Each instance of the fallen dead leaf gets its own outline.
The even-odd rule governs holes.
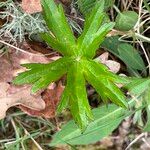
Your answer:
[[[42,1],[38,0],[22,0],[22,2],[21,6],[23,10],[27,13],[31,14],[35,13],[43,11],[42,10],[41,3],[40,2]]]
[[[15,50],[10,48],[8,51],[7,55],[2,55],[4,56],[0,57],[0,82],[11,82],[14,76],[15,76],[20,72],[22,72],[26,69],[19,64],[30,63],[49,63],[51,60],[51,58],[48,58],[44,55],[35,51],[33,51],[27,43],[24,43],[22,47],[22,48],[25,52],[26,53],[22,52],[18,51],[18,52]],[[32,53],[33,55],[29,54]]]
[[[120,68],[121,68],[120,63],[117,62],[112,60],[107,60],[105,63],[105,65],[109,68],[111,72],[115,73],[119,72]]]
[[[30,92],[31,88],[28,86],[18,87],[10,85],[9,84],[5,82],[1,82],[0,85],[0,102],[1,106],[0,119],[4,118],[6,114],[6,112],[9,108],[13,106],[20,105],[30,108],[34,109],[35,110],[41,110],[45,108],[45,103],[42,99],[40,95],[31,95]]]
[[[38,93],[35,95],[31,95],[30,91],[31,87],[29,86],[19,86],[11,85],[12,79],[20,72],[24,71],[26,69],[19,64],[26,63],[49,63],[51,60],[51,58],[44,57],[46,56],[42,54],[32,50],[27,43],[23,43],[25,44],[22,47],[23,50],[24,48],[25,53],[23,52],[18,51],[18,52],[15,50],[10,48],[8,51],[7,55],[3,55],[0,59],[0,100],[1,106],[0,119],[4,118],[6,114],[7,109],[8,109],[13,106],[17,106],[20,105],[33,110],[41,110],[45,108],[45,101],[42,99],[41,94],[42,91]],[[34,55],[29,55],[32,53]]]
[[[115,73],[119,72],[120,68],[121,68],[120,63],[117,62],[113,60],[108,60],[109,54],[110,53],[106,52],[102,54],[98,57],[95,59],[97,60],[104,64],[109,68],[111,72]]]
[[[42,11],[41,0],[22,0],[22,2],[21,6],[24,11],[25,12],[31,14],[35,13],[40,12]],[[60,2],[65,5],[67,6],[71,4],[71,0],[55,0],[56,3],[60,3]]]
[[[41,116],[47,118],[51,118],[55,117],[55,114],[58,102],[59,102],[61,95],[64,89],[64,85],[63,87],[60,81],[59,84],[52,89],[48,89],[45,91],[44,92],[42,97],[45,102],[46,106],[45,109],[44,109],[40,111],[31,109],[25,106],[19,106],[19,108],[28,114],[32,116]]]
[[[98,57],[97,56],[97,60],[100,60],[101,63],[104,63],[108,60],[109,54],[110,53],[106,52],[102,54]]]
[[[150,137],[146,137],[142,138],[143,143],[141,144],[140,149],[143,150],[150,150]],[[138,140],[137,142],[139,142]]]
[[[4,54],[1,58],[0,56],[0,82],[10,82],[13,78],[13,67],[10,59],[8,59],[10,58],[5,55]]]

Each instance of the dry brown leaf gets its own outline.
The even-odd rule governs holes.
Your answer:
[[[22,0],[22,2],[21,6],[23,10],[27,13],[31,14],[35,13],[40,12],[42,11],[41,2],[41,0]],[[60,3],[60,2],[67,6],[68,5],[72,4],[71,3],[71,0],[55,0],[55,2]]]
[[[42,99],[40,95],[31,95],[30,92],[31,88],[28,86],[19,87],[15,86],[12,86],[5,82],[1,82],[0,85],[0,107],[1,105],[0,119],[4,118],[6,114],[6,112],[10,107],[18,105],[27,106],[25,107],[31,108],[35,110],[41,110],[45,108],[45,103]]]
[[[63,87],[60,81],[57,87],[56,85],[55,88],[51,89],[47,89],[46,92],[45,90],[42,97],[45,102],[46,106],[44,110],[38,111],[34,110],[24,106],[20,106],[19,109],[20,107],[23,111],[32,116],[41,116],[47,118],[51,118],[55,117],[56,108],[59,101],[62,93],[64,89],[64,85]]]
[[[0,57],[0,82],[10,82],[12,80],[13,76],[13,66],[11,61],[6,55],[2,55],[4,56]]]
[[[109,68],[111,72],[115,73],[119,72],[120,68],[121,68],[120,63],[117,62],[112,60],[107,60],[105,63],[105,65]]]
[[[102,62],[100,63],[104,63],[108,60],[109,54],[110,53],[106,52],[102,54],[96,59],[98,59]]]
[[[13,106],[20,105],[36,110],[41,110],[45,108],[45,103],[42,99],[41,97],[41,93],[40,93],[35,96],[30,94],[30,89],[32,89],[28,86],[13,86],[7,83],[11,83],[14,76],[18,74],[18,72],[21,72],[25,70],[25,68],[19,65],[22,63],[48,63],[50,60],[40,53],[38,53],[30,48],[28,44],[24,43],[24,44],[22,47],[22,49],[24,49],[26,53],[20,52],[21,51],[16,52],[16,50],[10,48],[7,55],[3,55],[0,59],[0,103],[1,108],[0,119],[5,117],[5,112],[6,114],[7,109]],[[36,55],[31,55],[30,53],[34,54]]]
[[[28,44],[26,43],[24,43],[22,47],[22,48],[26,53],[18,51],[17,53],[17,51],[13,49],[9,49],[9,51],[7,55],[2,55],[4,56],[0,57],[0,82],[11,82],[14,76],[16,76],[18,72],[23,72],[25,68],[20,65],[20,64],[27,63],[46,63],[50,62],[51,59],[49,57],[49,59],[42,54],[32,50]],[[29,54],[32,53],[33,55]]]
[[[23,10],[27,13],[31,14],[35,13],[43,11],[42,10],[41,3],[40,2],[42,1],[38,0],[22,0],[22,2],[21,6]]]
[[[120,63],[117,62],[113,60],[108,60],[109,54],[110,53],[106,52],[102,54],[98,57],[95,59],[97,60],[104,64],[109,68],[111,72],[115,73],[119,72],[119,71],[121,67]]]

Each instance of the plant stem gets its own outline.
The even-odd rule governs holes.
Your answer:
[[[117,12],[120,14],[121,14],[121,12],[114,4],[113,7],[116,11]]]
[[[150,43],[150,38],[147,37],[137,33],[134,33],[136,37],[144,42],[146,42]]]

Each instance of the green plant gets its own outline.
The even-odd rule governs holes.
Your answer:
[[[94,121],[90,123],[89,124],[86,130],[82,133],[73,120],[69,121],[68,123],[63,126],[62,125],[62,130],[58,132],[53,136],[53,140],[51,141],[50,146],[55,146],[60,144],[79,145],[84,145],[96,142],[107,136],[111,134],[113,130],[117,128],[119,125],[127,116],[132,114],[132,111],[130,111],[126,109],[124,109],[113,104],[108,104],[108,106],[101,106],[92,110],[94,118]],[[135,101],[133,100],[129,103],[133,103]]]
[[[75,145],[85,145],[93,143],[99,141],[103,138],[111,134],[113,130],[117,128],[122,121],[127,117],[129,117],[134,114],[134,119],[136,115],[137,116],[137,120],[135,121],[139,121],[138,118],[144,117],[143,116],[143,114],[138,114],[143,111],[141,110],[146,110],[147,114],[147,118],[145,123],[142,127],[144,131],[149,132],[150,130],[150,106],[149,102],[150,96],[149,90],[150,80],[149,78],[143,79],[145,78],[134,78],[131,83],[127,83],[126,87],[134,98],[128,99],[128,105],[130,109],[128,110],[121,107],[119,107],[113,104],[109,104],[106,106],[101,106],[92,110],[94,118],[94,121],[90,123],[84,132],[83,134],[76,125],[73,120],[70,121],[66,124],[62,126],[62,130],[59,131],[53,135],[53,139],[50,144],[50,146],[54,146],[62,144]],[[143,105],[138,105],[141,103]]]
[[[124,62],[127,67],[127,69],[130,74],[130,75],[139,77],[140,75],[138,71],[142,71],[143,74],[146,75],[146,68],[144,62],[137,49],[136,49],[131,45],[130,44],[119,41],[119,36],[113,36],[109,37],[105,38],[105,39],[101,46],[111,53],[115,55],[117,57]]]
[[[120,13],[122,12],[119,12],[116,18],[116,26],[115,24],[116,29],[123,31],[128,31],[132,29],[133,29],[133,28],[136,24],[138,20],[138,14],[136,12],[132,11],[123,11],[125,12]],[[126,23],[122,23],[125,21],[126,19]]]
[[[125,108],[127,107],[127,103],[124,95],[121,91],[117,86],[116,83],[127,81],[122,78],[110,72],[106,66],[94,61],[93,58],[99,46],[103,41],[107,33],[114,27],[114,23],[110,22],[108,23],[104,23],[104,1],[98,1],[92,11],[89,17],[87,17],[85,22],[84,29],[80,37],[76,39],[71,30],[68,24],[61,5],[57,6],[53,0],[42,0],[43,14],[50,32],[42,34],[42,38],[55,50],[61,53],[64,56],[58,60],[48,64],[24,64],[23,66],[30,70],[20,74],[14,81],[15,84],[33,84],[32,89],[32,93],[47,87],[50,83],[60,79],[63,75],[67,75],[67,83],[64,91],[62,95],[61,100],[58,106],[58,112],[60,112],[69,105],[73,117],[75,121],[82,130],[84,130],[88,124],[89,119],[93,119],[93,117],[87,97],[86,88],[86,81],[94,87],[105,103],[109,100],[118,105]]]

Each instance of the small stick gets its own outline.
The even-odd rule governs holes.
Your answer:
[[[1,43],[15,49],[21,52],[25,53],[29,55],[38,56],[44,56],[42,57],[47,56],[49,56],[54,54],[55,53],[57,52],[46,54],[35,54],[31,53],[19,48],[8,43],[4,41],[0,40],[0,44]]]
[[[141,138],[147,135],[145,134],[147,133],[141,133],[138,137],[133,140],[126,148],[125,150],[129,150],[127,149],[131,148],[131,146],[135,143]]]

